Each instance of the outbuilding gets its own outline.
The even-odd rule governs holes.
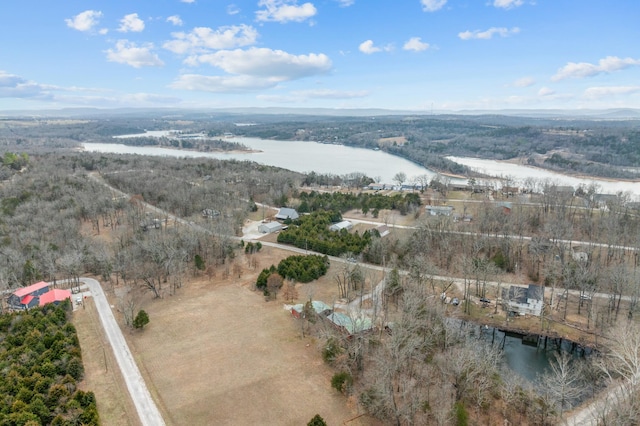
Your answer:
[[[271,222],[261,223],[258,227],[259,232],[267,234],[276,232],[282,230],[282,224],[276,221]]]
[[[332,224],[329,228],[332,231],[341,231],[342,229],[346,229],[347,231],[353,228],[353,223],[349,221],[345,220],[340,222]]]
[[[293,220],[299,219],[299,215],[295,209],[291,208],[280,208],[278,214],[274,215],[277,220],[283,220],[283,221],[288,219]]]

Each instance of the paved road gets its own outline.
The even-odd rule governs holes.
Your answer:
[[[93,279],[87,278],[81,278],[80,281],[87,284],[93,296],[103,328],[111,345],[116,359],[125,381],[128,390],[135,406],[142,425],[147,426],[160,426],[165,425],[163,418],[149,392],[145,382],[137,366],[129,348],[112,312],[111,308],[99,282]]]

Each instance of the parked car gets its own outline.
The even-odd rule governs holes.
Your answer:
[[[459,304],[460,303],[458,298],[456,297],[454,298],[453,298],[451,302],[454,306],[458,306]]]
[[[483,297],[481,299],[480,297],[480,302],[483,303],[487,304],[491,303],[490,299]]]

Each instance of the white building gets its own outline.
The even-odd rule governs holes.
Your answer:
[[[538,316],[540,316],[543,307],[544,291],[543,287],[531,284],[528,287],[510,286],[508,290],[503,288],[503,299],[504,307],[507,311],[516,313],[522,315],[528,314]]]

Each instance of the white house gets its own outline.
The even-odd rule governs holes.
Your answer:
[[[510,286],[509,289],[503,289],[503,303],[506,310],[522,315],[527,314],[538,316],[541,314],[543,306],[543,299],[544,291],[543,287],[532,284],[529,284],[528,288],[516,286]]]

